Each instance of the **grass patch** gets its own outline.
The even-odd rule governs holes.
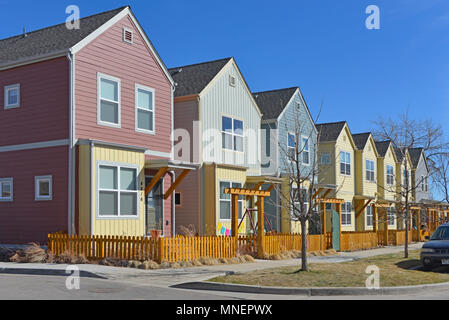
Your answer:
[[[362,259],[355,261],[339,263],[315,263],[309,265],[310,272],[298,272],[299,266],[274,268],[247,273],[219,277],[209,280],[215,282],[220,282],[264,286],[295,287],[365,287],[365,282],[369,275],[365,273],[366,268],[371,265],[376,265],[380,271],[380,287],[416,285],[445,282],[449,282],[449,268],[443,267],[436,269],[431,272],[426,272],[419,270],[408,270],[411,268],[416,267],[421,265],[419,258],[419,250],[409,251],[409,259],[403,259],[403,252],[393,254],[383,255]]]

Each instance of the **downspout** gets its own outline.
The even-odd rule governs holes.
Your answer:
[[[171,196],[172,200],[171,213],[172,234],[172,237],[175,236],[175,230],[176,232],[175,223],[175,194],[176,190],[174,190]],[[176,179],[176,175],[174,170],[170,170],[169,173],[171,177],[172,181],[171,183],[174,184]]]
[[[73,153],[73,143],[74,139],[73,134],[73,112],[74,102],[73,104],[74,96],[74,78],[73,80],[74,72],[74,58],[70,50],[67,55],[70,65],[69,72],[69,136],[68,175],[68,234],[72,234],[76,231],[74,226],[73,207],[74,202],[73,199],[73,190],[74,192],[73,183]]]
[[[93,175],[93,143],[91,140],[90,145],[90,166],[89,164],[90,170],[90,191],[89,195],[90,199],[90,213],[89,217],[90,221],[90,235],[93,235],[93,215],[94,211],[93,202],[93,189],[94,191],[93,184],[94,180]]]

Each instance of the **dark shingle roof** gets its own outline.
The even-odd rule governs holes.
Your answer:
[[[174,95],[177,97],[195,94],[199,94],[210,82],[217,74],[232,58],[223,59],[200,63],[191,65],[176,67],[168,69],[170,74],[176,83],[176,87]]]
[[[352,134],[352,137],[356,146],[359,150],[363,150],[368,140],[371,133],[367,132],[369,133],[366,133]]]
[[[402,152],[400,148],[394,147],[394,150],[398,161],[401,162],[403,160],[404,154],[403,156],[403,151],[407,149],[404,149],[403,147]]]
[[[343,129],[345,124],[346,124],[346,121],[340,121],[342,122],[326,123],[320,124],[316,124],[316,127],[319,134],[319,141],[324,142],[336,141],[339,135]]]
[[[385,141],[375,141],[376,148],[378,152],[381,157],[385,157],[387,151],[391,143],[390,139]]]
[[[423,153],[423,148],[409,148],[408,150],[411,160],[412,164],[414,168],[417,168],[422,151]]]
[[[121,11],[127,7],[120,7],[120,8],[104,12],[80,19],[80,29],[67,29],[65,23],[60,24],[30,32],[26,32],[26,36],[20,35],[0,40],[0,65],[7,64],[20,60],[25,60],[36,56],[45,55],[67,50],[82,40]]]
[[[277,119],[282,112],[293,95],[299,88],[297,87],[290,88],[280,89],[275,90],[260,92],[256,92],[252,94],[257,103],[263,115],[261,120],[268,120]]]

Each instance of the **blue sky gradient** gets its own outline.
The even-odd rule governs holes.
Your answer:
[[[316,116],[323,99],[324,103],[319,122],[329,122],[347,120],[353,133],[369,131],[375,118],[380,115],[393,117],[408,109],[412,118],[430,118],[444,126],[449,121],[449,36],[449,2],[445,0],[370,0],[264,1],[206,1],[202,0],[188,1],[49,1],[41,2],[0,0],[1,39],[21,33],[24,26],[29,31],[64,22],[66,18],[65,7],[72,3],[80,7],[82,17],[129,4],[168,67],[189,64],[231,56],[235,58],[252,91],[270,90],[285,87],[300,86],[313,115]],[[366,7],[373,4],[380,8],[380,30],[365,29]]]

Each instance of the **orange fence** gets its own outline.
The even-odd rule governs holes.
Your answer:
[[[367,249],[374,248],[378,247],[378,242],[377,233],[373,232],[342,232],[341,237],[341,242],[340,247],[341,251],[350,251]]]
[[[389,230],[389,244],[392,245],[404,245],[405,243],[405,237],[406,231],[404,230]],[[412,238],[413,236],[412,231],[409,231],[408,239],[408,243],[411,243],[413,239]]]
[[[276,254],[285,251],[296,250],[301,251],[302,243],[302,238],[301,234],[276,234],[272,235],[266,235],[264,238],[265,241],[264,246],[264,251],[269,254]],[[310,252],[323,250],[327,249],[326,244],[328,235],[307,235],[307,251]]]

